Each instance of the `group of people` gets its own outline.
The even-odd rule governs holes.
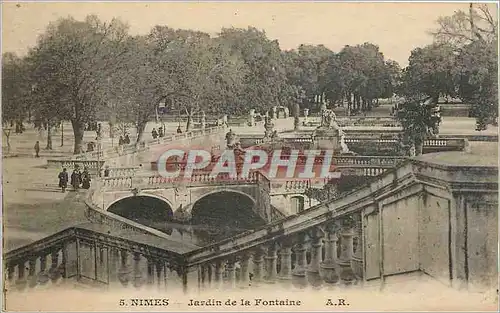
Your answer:
[[[164,132],[164,128],[160,126],[157,132],[156,128],[153,128],[152,133],[152,135],[153,139],[157,139],[159,136],[160,138],[164,137],[165,133]]]
[[[130,138],[128,133],[126,133],[125,136],[120,136],[118,144],[119,144],[119,146],[130,144]]]
[[[69,178],[69,176],[66,168],[63,168],[63,171],[59,173],[58,177],[59,179],[59,186],[62,190],[62,192],[65,192],[69,181],[74,190],[78,190],[79,188],[88,189],[90,188],[91,177],[86,166],[82,172],[77,165]]]

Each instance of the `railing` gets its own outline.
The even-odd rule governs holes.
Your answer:
[[[150,244],[147,239],[151,236],[134,233],[115,235],[101,227],[97,228],[90,224],[76,227],[72,227],[15,250],[7,252],[4,256],[4,263],[7,270],[7,292],[14,290],[23,290],[29,287],[57,285],[60,280],[68,279],[96,285],[119,285],[123,286],[132,285],[138,288],[147,285],[155,285],[160,289],[165,289],[168,281],[170,285],[172,279],[179,276],[170,274],[173,269],[182,275],[184,263],[180,253],[166,250],[156,244]]]
[[[158,175],[136,175],[124,176],[104,177],[102,180],[102,186],[105,188],[111,188],[116,187],[130,189],[128,188],[168,185],[172,186],[175,184],[182,182],[187,186],[202,185],[217,185],[240,184],[255,184],[264,178],[264,176],[258,172],[254,171],[249,173],[247,177],[238,176],[236,177],[231,177],[228,173],[220,174],[214,177],[209,173],[204,172],[200,173],[193,173],[190,178],[179,177],[175,178],[169,178]]]
[[[432,196],[434,201],[441,199],[450,205],[448,199],[437,197],[431,189],[443,190],[436,186],[436,179],[447,177],[452,180],[463,178],[463,173],[447,174],[451,169],[418,161],[409,161],[397,169],[362,187],[299,213],[269,224],[261,228],[243,233],[231,238],[186,254],[188,264],[192,267],[196,265],[201,272],[201,286],[208,286],[210,280],[216,288],[225,285],[246,287],[273,282],[277,280],[290,281],[297,287],[313,286],[318,287],[324,283],[351,285],[361,281],[376,279],[383,285],[386,276],[422,271],[440,280],[440,272],[445,273],[444,280],[449,279],[448,273],[463,272],[463,264],[454,262],[451,258],[461,258],[465,252],[460,256],[449,255],[449,262],[442,263],[439,270],[427,268],[425,264],[419,263],[419,258],[432,258],[437,251],[457,248],[461,241],[455,246],[450,242],[443,243],[451,246],[431,251],[417,249],[422,242],[414,241],[414,234],[423,232],[430,237],[437,235],[434,231],[412,220],[410,216],[436,216],[434,210],[429,210],[427,203],[420,201]],[[491,205],[492,214],[496,212],[498,182],[490,185],[498,176],[494,168],[487,168],[488,176],[475,181],[477,192],[484,192],[486,187],[490,194],[496,196]],[[472,188],[453,184],[455,189],[448,192],[449,197],[463,189],[467,194]],[[382,236],[386,229],[398,228],[398,236]],[[452,225],[448,217],[444,217],[432,225]],[[415,203],[402,210],[393,210],[402,203]],[[496,253],[483,252],[489,260],[496,260]],[[224,269],[230,273],[228,281],[224,282],[221,276]],[[466,235],[458,228],[453,234],[463,239]],[[236,262],[240,267],[239,279],[234,275]],[[486,169],[476,168],[473,173],[484,175]],[[487,280],[487,270],[482,267],[483,274],[474,273]],[[464,207],[448,207],[458,214]],[[492,241],[490,247],[495,252],[496,243]],[[487,245],[483,241],[478,241],[482,249]],[[485,239],[484,232],[479,231],[477,235]],[[472,169],[467,167],[460,170],[465,173]],[[253,269],[251,281],[248,269]],[[474,218],[482,218],[484,212]],[[296,261],[292,265],[292,255]],[[215,272],[207,270],[215,267]],[[494,264],[489,270],[495,270]]]
[[[92,171],[98,171],[99,168],[102,168],[105,162],[104,160],[99,161],[95,160],[73,160],[53,159],[48,159],[47,162],[47,166],[49,167],[66,168],[71,169],[75,168],[78,164],[78,167],[82,169],[86,168]]]
[[[354,116],[356,117],[337,117],[337,122],[339,126],[344,127],[354,126],[379,127],[397,127],[401,126],[398,120],[391,116],[379,117],[360,117]],[[322,123],[318,120],[310,120],[305,123],[305,126],[318,126]]]
[[[105,149],[98,151],[100,152],[95,151],[74,155],[72,159],[80,160],[89,159],[95,159],[99,156],[100,157],[116,157],[122,155],[130,154],[146,150],[152,146],[170,143],[179,140],[191,138],[196,138],[204,135],[216,133],[221,131],[224,128],[220,126],[217,126],[204,129],[195,129],[189,132],[178,134],[168,134],[163,137],[155,139],[149,139],[142,142],[137,145],[133,144],[118,146]]]
[[[106,169],[104,169],[103,168],[101,177],[108,177],[112,178],[117,177],[130,177],[135,176],[137,172],[140,168],[138,167],[114,167],[112,168],[107,168],[108,172],[108,176],[104,176]]]

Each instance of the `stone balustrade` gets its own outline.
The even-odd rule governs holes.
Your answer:
[[[51,168],[57,167],[58,168],[66,168],[69,170],[74,169],[77,165],[81,169],[86,168],[90,171],[95,172],[99,171],[103,166],[105,162],[104,160],[96,161],[98,160],[74,160],[54,159],[47,159],[47,166]]]
[[[296,214],[279,219],[260,228],[244,232],[225,240],[200,248],[165,242],[164,238],[145,233],[108,230],[102,225],[89,224],[71,228],[5,254],[4,260],[7,276],[7,288],[25,289],[28,284],[35,286],[50,281],[57,283],[58,279],[74,277],[81,282],[91,281],[101,284],[131,285],[139,289],[155,280],[160,289],[165,286],[162,273],[166,261],[175,270],[185,291],[196,291],[200,288],[228,288],[256,286],[275,283],[288,284],[301,288],[308,285],[318,288],[323,285],[361,285],[367,282],[384,284],[388,277],[419,272],[451,286],[473,288],[496,288],[497,267],[498,195],[498,168],[493,166],[449,166],[418,160],[408,160],[395,169],[387,172],[365,185]]]
[[[164,250],[157,245],[138,241],[141,236],[134,233],[130,233],[132,240],[125,235],[117,235],[94,229],[93,225],[88,224],[77,227],[72,227],[48,237],[5,254],[4,261],[6,272],[6,291],[26,291],[32,288],[50,288],[58,285],[62,285],[70,279],[84,283],[96,285],[104,285],[141,288],[155,287],[159,289],[165,289],[172,281],[180,282],[178,286],[182,286],[183,274],[181,258],[178,252]]]
[[[351,117],[337,117],[337,123],[342,127],[358,126],[371,127],[400,127],[401,125],[397,119],[391,116],[369,117],[360,117],[355,116]],[[321,122],[318,120],[310,120],[305,123],[305,126],[320,126]]]
[[[130,177],[135,176],[137,172],[139,169],[139,167],[110,167],[112,168],[106,168],[110,171],[107,177],[115,178],[113,177]],[[105,169],[103,169],[102,172],[101,177],[106,177],[104,174]]]
[[[168,134],[163,137],[155,139],[148,139],[137,145],[133,144],[112,147],[98,151],[95,151],[78,154],[71,157],[74,160],[91,160],[99,158],[111,158],[123,155],[131,154],[147,150],[157,145],[162,145],[185,139],[194,138],[198,138],[205,135],[217,133],[225,129],[221,126],[216,126],[204,129],[196,129],[189,132],[178,134]]]
[[[496,240],[488,240],[488,232],[497,232],[498,214],[498,176],[497,169],[492,167],[451,167],[412,160],[363,187],[326,202],[253,231],[249,231],[213,245],[186,254],[189,267],[204,271],[208,268],[232,269],[235,263],[239,264],[240,272],[236,281],[231,274],[225,286],[252,286],[270,283],[292,283],[295,287],[330,285],[349,285],[377,280],[382,286],[387,276],[402,275],[419,271],[451,286],[467,284],[482,288],[491,288],[496,282],[491,273],[496,273]],[[202,275],[203,285],[219,279],[206,273]],[[471,251],[481,251],[481,258],[464,260]],[[468,204],[478,210],[463,213]],[[470,228],[480,224],[487,228]],[[464,233],[464,228],[469,229],[469,233]],[[475,278],[469,273],[473,269]],[[219,284],[209,286],[218,288]]]

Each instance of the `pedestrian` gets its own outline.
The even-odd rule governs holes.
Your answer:
[[[36,141],[34,148],[36,155],[37,159],[39,156],[40,146],[39,141]]]
[[[81,176],[82,188],[85,189],[89,189],[90,187],[91,178],[90,174],[85,166],[84,169],[82,173],[81,172]]]
[[[74,190],[78,190],[80,186],[81,182],[81,173],[78,167],[76,167],[73,172],[71,176],[71,185],[73,186]]]
[[[110,173],[109,165],[108,167],[107,165],[104,171],[104,177],[109,177]]]
[[[158,137],[158,133],[155,128],[153,128],[152,133],[152,138],[155,139]]]
[[[118,141],[119,146],[121,146],[125,143],[124,142],[123,136],[120,136],[119,139],[119,143]]]
[[[67,187],[68,180],[68,176],[67,169],[65,168],[63,168],[63,171],[59,173],[58,177],[59,179],[59,186],[62,190],[63,194],[64,193]]]
[[[128,132],[126,135],[125,133],[124,144],[130,144],[130,138]]]
[[[177,131],[178,134],[181,134],[182,132],[181,128],[182,127],[178,126]]]
[[[163,127],[159,127],[158,134],[159,137],[164,137],[164,129]]]

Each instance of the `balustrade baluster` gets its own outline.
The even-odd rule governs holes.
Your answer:
[[[292,273],[293,276],[305,277],[306,275],[307,257],[306,259],[307,248],[305,242],[305,237],[302,233],[299,236],[299,242],[295,247],[294,249],[296,257],[296,265]]]
[[[40,257],[40,272],[38,275],[38,282],[43,285],[47,283],[49,280],[49,276],[46,270],[47,254],[46,255],[44,251]]]
[[[121,264],[120,269],[118,273],[118,278],[123,286],[126,287],[128,284],[130,280],[130,272],[128,268],[128,252],[125,250],[121,250],[121,253],[120,258]]]
[[[320,267],[320,265],[322,261],[322,247],[323,235],[322,230],[318,228],[314,228],[312,231],[311,238],[312,239],[311,246],[311,260],[307,270],[308,272],[319,273]]]
[[[136,252],[135,254],[134,252],[134,259],[133,257],[134,263],[134,285],[136,288],[140,288],[143,284],[142,274],[140,268],[140,266],[141,254]]]
[[[36,259],[31,259],[29,260],[28,279],[28,286],[31,288],[35,287],[37,283],[36,276]]]
[[[61,272],[59,266],[58,268],[59,254],[59,250],[58,250],[51,252],[51,266],[49,270],[49,276],[53,283],[56,283],[57,281],[60,277]]]
[[[224,263],[223,261],[219,260],[218,259],[215,263],[215,288],[220,289],[222,288],[223,281]]]
[[[336,270],[337,264],[337,246],[338,238],[335,233],[335,229],[333,224],[325,226],[326,235],[324,240],[325,242],[325,258],[320,267],[321,269],[321,276],[324,281],[329,284],[337,284],[339,280]]]
[[[244,252],[241,257],[240,260],[240,279],[239,284],[240,288],[248,288],[250,280],[249,279],[249,267],[250,255],[246,252]]]
[[[148,258],[147,261],[147,286],[151,288],[154,284],[154,265],[153,261]]]
[[[264,268],[262,267],[264,266],[263,262],[264,262],[263,258],[264,254],[262,249],[261,248],[257,248],[254,253],[253,258],[253,276],[252,281],[258,283],[262,281]]]
[[[282,245],[282,246],[279,253],[280,259],[280,264],[281,266],[279,274],[279,278],[284,280],[288,280],[292,278],[291,276],[292,274],[292,244],[290,240],[286,240],[280,244]]]
[[[25,261],[23,260],[17,265],[18,269],[18,277],[16,282],[16,286],[18,290],[24,290],[27,284],[27,280],[25,278]]]
[[[9,264],[7,268],[7,280],[9,284],[7,285],[10,287],[12,286],[14,282],[15,266],[10,264]]]
[[[266,280],[267,283],[275,283],[277,276],[277,245],[273,243],[268,246],[267,250],[267,254],[265,258],[266,262],[266,267],[267,271]]]
[[[235,259],[231,258],[227,263],[228,284],[228,287],[232,289],[236,288],[236,278],[235,263]]]
[[[159,289],[161,288],[162,278],[162,271],[164,266],[162,262],[161,261],[157,261],[157,262],[153,264],[154,268],[154,271],[152,272],[156,272],[156,281],[157,289]]]
[[[355,280],[355,276],[351,266],[353,247],[353,238],[354,234],[351,227],[344,227],[341,233],[341,242],[340,240],[341,247],[341,255],[338,264],[340,268],[340,277],[343,283],[347,285],[353,284]]]

